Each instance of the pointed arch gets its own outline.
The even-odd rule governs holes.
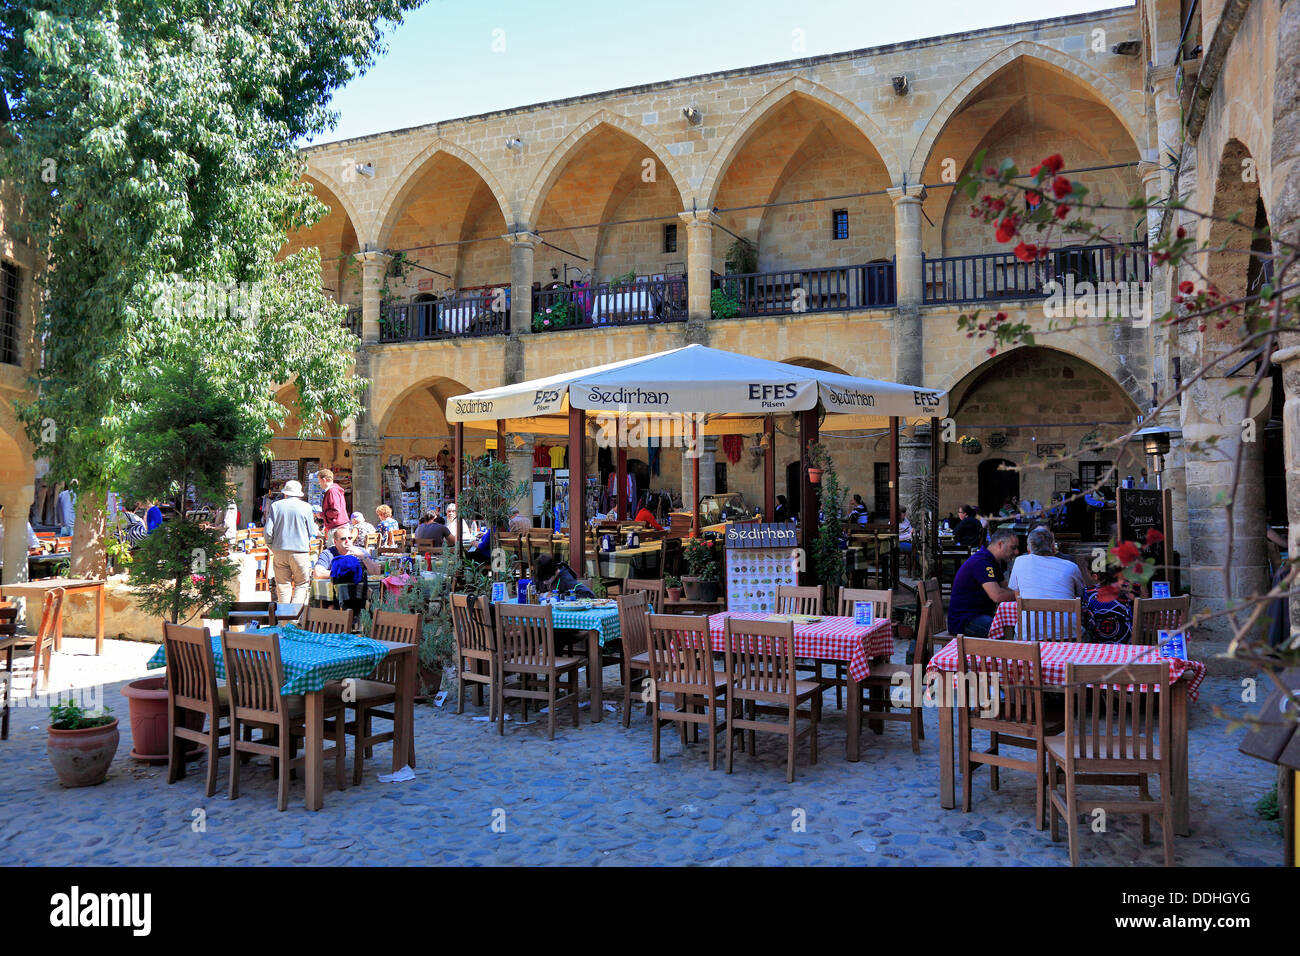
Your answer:
[[[663,166],[682,198],[686,195],[687,176],[680,162],[654,134],[639,124],[606,108],[602,108],[594,113],[570,132],[552,151],[534,179],[520,207],[520,221],[531,228],[536,226],[547,196],[569,161],[581,147],[581,143],[601,126],[608,126],[626,134],[646,147]]]
[[[866,138],[885,166],[891,182],[898,182],[901,175],[901,164],[884,131],[860,108],[840,95],[803,77],[792,77],[764,95],[733,127],[729,134],[716,149],[713,159],[696,192],[705,206],[711,208],[726,171],[760,123],[789,98],[798,96],[815,101],[848,122]]]
[[[512,206],[499,180],[477,156],[462,147],[436,137],[406,165],[394,181],[377,210],[367,238],[373,238],[375,248],[385,248],[405,206],[405,200],[429,161],[439,154],[446,154],[467,166],[481,179],[491,192],[505,221],[509,223],[512,217]]]
[[[1022,40],[993,55],[955,87],[934,112],[914,149],[908,169],[908,181],[920,181],[933,149],[949,120],[982,84],[1007,65],[1022,58],[1037,61],[1046,67],[1088,88],[1096,98],[1110,109],[1131,138],[1140,156],[1149,159],[1144,132],[1146,127],[1142,116],[1135,114],[1123,90],[1108,78],[1085,63],[1060,51],[1033,41]]]
[[[363,248],[368,237],[362,234],[365,221],[346,192],[336,180],[323,171],[321,167],[309,159],[306,163],[302,178],[313,180],[333,194],[342,206],[342,210],[352,226]]]
[[[1060,347],[1038,343],[1031,345],[1019,345],[990,357],[981,351],[959,365],[948,375],[942,387],[948,393],[950,416],[957,413],[973,389],[987,372],[1002,364],[1010,357],[1033,351],[1040,353],[1056,353],[1082,363],[1091,368],[1115,386],[1129,400],[1136,415],[1150,397],[1141,393],[1141,385],[1129,370],[1113,356],[1108,356],[1095,348],[1078,341],[1069,341]]]

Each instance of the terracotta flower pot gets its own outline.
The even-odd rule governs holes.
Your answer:
[[[668,600],[673,601],[680,601],[682,598],[682,588],[678,587],[668,588],[667,593]]]
[[[62,786],[71,788],[91,786],[102,783],[117,749],[120,737],[117,718],[113,718],[109,724],[73,730],[59,730],[52,727],[48,731],[47,754]]]
[[[810,468],[808,470],[808,479],[811,484],[820,484],[823,472],[823,470],[819,468]]]
[[[161,763],[169,760],[168,696],[165,677],[150,677],[131,682],[122,691],[128,699],[132,742],[131,758],[145,762]],[[194,730],[203,730],[203,715],[191,711],[183,711],[185,727]],[[197,752],[201,747],[198,743],[188,742],[187,755]]]
[[[417,700],[433,699],[440,691],[445,669],[441,663],[431,666],[420,662],[417,680]]]

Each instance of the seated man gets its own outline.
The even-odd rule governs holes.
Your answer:
[[[329,578],[335,585],[337,606],[359,612],[364,606],[366,596],[368,573],[379,574],[381,570],[378,564],[363,550],[354,546],[349,525],[343,525],[333,530],[333,546],[321,552],[314,567],[313,576],[318,579]]]
[[[958,514],[959,522],[953,530],[954,543],[962,547],[979,548],[983,545],[985,537],[985,529],[978,517],[978,509],[973,506],[964,505],[959,507]]]
[[[951,591],[948,619],[949,633],[978,637],[987,637],[999,602],[1015,600],[1015,593],[1003,585],[1005,563],[1015,557],[1018,551],[1018,536],[1011,531],[997,531],[987,548],[981,547],[964,562],[954,578]]]
[[[424,513],[413,537],[415,541],[423,543],[427,542],[440,548],[444,542],[451,540],[451,533],[446,525],[434,511]]]
[[[1074,561],[1057,556],[1055,536],[1047,528],[1037,528],[1029,534],[1027,540],[1029,553],[1018,558],[1013,564],[1008,584],[1010,589],[1024,599],[1071,599],[1084,596],[1085,583],[1081,570]]]
[[[590,589],[579,581],[566,563],[556,561],[553,555],[544,553],[536,559],[533,570],[534,583],[539,594],[553,591],[560,595],[572,593],[576,597],[590,598],[596,596]]]
[[[508,530],[512,533],[526,533],[533,528],[531,520],[521,514],[519,508],[515,507],[511,511],[511,516],[508,523]]]

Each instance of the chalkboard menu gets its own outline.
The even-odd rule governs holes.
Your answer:
[[[1156,555],[1166,569],[1157,572],[1156,577],[1167,581],[1168,568],[1172,563],[1169,522],[1170,514],[1170,490],[1134,489],[1119,488],[1117,492],[1117,515],[1119,540],[1136,542],[1141,547],[1145,547],[1148,532],[1153,529],[1160,532],[1165,538]]]

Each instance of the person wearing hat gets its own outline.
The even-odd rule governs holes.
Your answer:
[[[353,511],[350,516],[350,522],[353,536],[359,547],[364,547],[368,535],[375,534],[376,530],[375,526],[366,521],[363,513],[359,511]]]
[[[312,508],[305,500],[300,482],[292,480],[286,482],[282,490],[283,498],[273,503],[265,520],[265,533],[272,559],[272,566],[278,603],[304,604],[307,600],[309,579],[311,575],[311,546],[317,534]]]

